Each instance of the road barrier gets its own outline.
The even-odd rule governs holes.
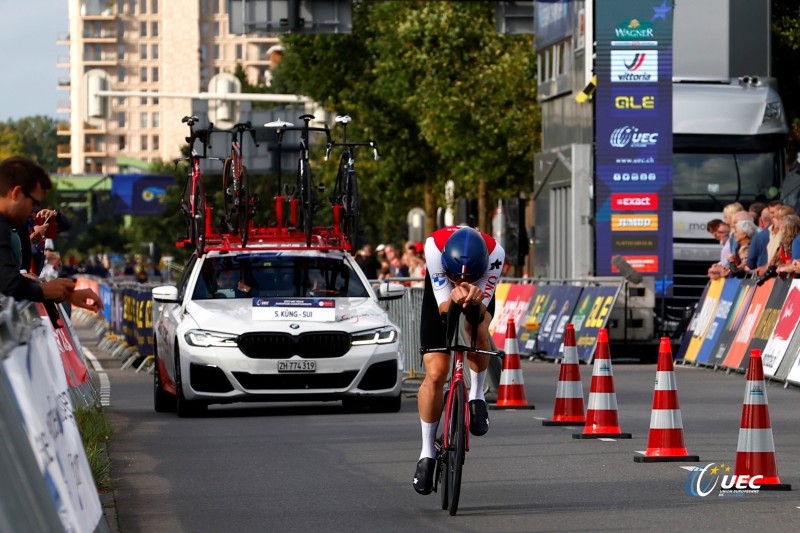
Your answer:
[[[69,318],[62,306],[46,308],[42,305],[5,298],[0,304],[0,444],[0,472],[3,482],[0,486],[0,531],[109,531],[74,416],[75,408],[84,405],[99,405],[97,396],[92,386],[80,343],[74,335]]]

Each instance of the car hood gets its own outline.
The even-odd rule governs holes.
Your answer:
[[[374,301],[368,298],[336,298],[335,322],[291,320],[254,320],[253,315],[253,308],[247,300],[230,299],[189,301],[185,311],[197,324],[200,329],[235,334],[257,331],[287,332],[297,334],[306,331],[314,331],[334,329],[349,332],[357,332],[390,324],[387,313]]]

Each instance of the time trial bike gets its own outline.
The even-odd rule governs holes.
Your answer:
[[[235,124],[230,130],[215,130],[215,132],[231,133],[231,153],[224,161],[222,179],[223,184],[224,226],[229,233],[238,233],[242,246],[246,246],[249,233],[250,221],[253,217],[257,198],[253,195],[246,168],[243,163],[243,155],[242,146],[245,132],[249,132],[256,147],[259,146],[256,140],[256,130],[249,122]]]
[[[379,159],[378,147],[376,141],[352,142],[347,142],[347,124],[351,122],[351,117],[347,115],[340,115],[335,118],[336,123],[342,124],[342,142],[330,141],[327,146],[325,159],[327,160],[335,146],[342,146],[343,148],[338,167],[336,180],[333,191],[329,198],[334,210],[334,221],[338,222],[341,233],[345,236],[352,253],[357,245],[359,202],[357,177],[355,167],[355,148],[359,146],[370,146],[373,150],[373,154],[375,161]]]
[[[451,343],[459,324],[459,317],[462,311],[461,306],[451,305],[447,315],[447,347],[420,349],[421,354],[434,352],[453,354],[449,383],[444,406],[444,423],[443,434],[436,440],[437,454],[433,490],[440,493],[442,509],[447,510],[452,517],[457,513],[460,495],[462,472],[466,454],[469,449],[469,414],[467,390],[464,373],[464,366],[467,353],[504,358],[504,351],[481,350],[475,347],[477,335],[474,335],[470,346]],[[477,331],[478,323],[473,323],[473,331]]]
[[[279,192],[281,185],[281,159],[280,148],[282,144],[284,134],[288,131],[300,131],[300,154],[298,158],[296,181],[293,186],[287,186],[286,193],[289,197],[292,204],[292,223],[302,228],[306,236],[306,245],[310,246],[313,227],[313,216],[318,204],[317,193],[325,190],[323,185],[316,186],[313,181],[309,158],[310,145],[309,138],[309,133],[313,131],[324,132],[328,143],[332,142],[328,126],[321,127],[310,126],[310,121],[316,118],[308,113],[298,117],[305,122],[303,126],[295,126],[291,123],[282,121],[276,121],[265,124],[266,128],[274,128],[278,136],[278,156]],[[298,202],[300,207],[299,220],[296,219],[294,206]]]

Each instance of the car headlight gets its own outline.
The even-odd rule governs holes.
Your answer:
[[[397,332],[395,328],[390,327],[383,328],[352,334],[352,345],[387,344],[397,342]]]
[[[185,340],[189,345],[199,347],[238,347],[237,335],[201,330],[190,330],[185,335]]]
[[[782,115],[782,105],[780,101],[776,102],[767,102],[762,122],[766,122],[769,120],[780,120]]]

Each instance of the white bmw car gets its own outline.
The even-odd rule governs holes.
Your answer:
[[[394,284],[381,284],[377,295],[352,257],[341,250],[291,249],[244,249],[208,252],[198,259],[192,258],[176,286],[161,286],[153,289],[155,361],[154,384],[154,408],[159,412],[176,410],[180,417],[201,414],[209,404],[245,401],[342,400],[345,406],[363,406],[382,411],[399,411],[403,366],[399,330],[379,304],[379,300],[403,297],[404,287]]]

